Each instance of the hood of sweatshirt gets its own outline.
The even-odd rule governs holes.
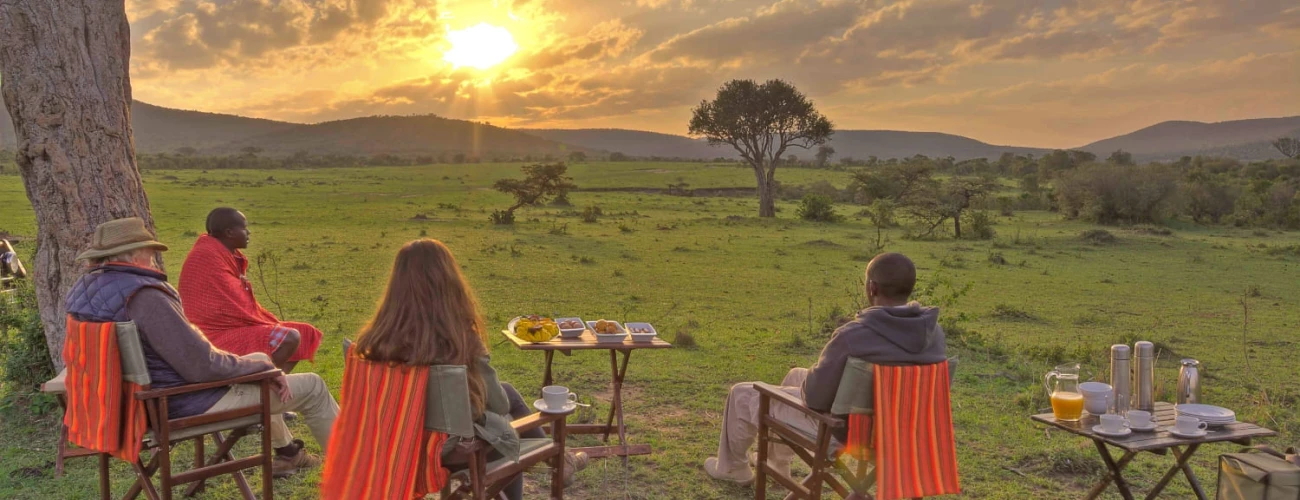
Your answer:
[[[929,348],[938,335],[939,308],[922,306],[917,302],[911,302],[902,306],[872,306],[859,313],[859,319],[865,326],[900,348],[910,353],[919,353]]]

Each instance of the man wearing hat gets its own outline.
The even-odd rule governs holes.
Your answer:
[[[167,282],[167,276],[160,271],[158,255],[168,247],[155,240],[141,218],[126,218],[103,223],[96,228],[90,248],[78,256],[78,260],[86,260],[92,269],[74,284],[66,299],[66,311],[77,320],[93,322],[134,322],[137,327],[153,388],[157,389],[233,378],[276,368],[269,357],[260,353],[241,357],[214,347],[200,330],[188,321],[183,312],[178,293]],[[321,448],[325,450],[338,407],[321,377],[315,374],[280,375],[273,382],[280,398],[272,400],[271,440],[276,452],[272,470],[277,477],[292,475],[299,469],[319,465],[320,459],[303,451],[303,442],[292,437],[279,414],[288,411],[300,412]],[[260,404],[260,390],[257,385],[243,384],[194,392],[168,398],[168,414],[176,418]]]

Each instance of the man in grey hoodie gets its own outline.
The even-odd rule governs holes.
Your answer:
[[[782,390],[804,401],[809,408],[820,411],[830,411],[848,359],[859,358],[874,364],[901,365],[938,363],[945,360],[945,335],[938,323],[939,311],[937,307],[924,307],[916,302],[909,302],[916,280],[915,266],[905,255],[886,252],[873,258],[866,270],[866,293],[870,307],[858,313],[855,319],[837,329],[811,369],[793,368],[781,383]],[[704,469],[712,478],[747,483],[753,480],[752,455],[747,461],[746,454],[757,438],[759,396],[752,383],[741,383],[731,387],[725,410],[717,457],[707,458]],[[810,433],[816,433],[816,425],[801,413],[784,405],[776,404],[771,411],[773,417]],[[788,476],[792,451],[777,445],[769,455],[772,465]]]

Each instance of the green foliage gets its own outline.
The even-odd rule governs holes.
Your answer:
[[[585,207],[581,215],[582,221],[586,223],[596,223],[599,216],[603,215],[601,208],[595,205],[590,205],[592,206]]]
[[[819,222],[837,222],[841,220],[841,216],[836,213],[834,207],[834,202],[829,198],[825,196],[817,194],[807,194],[803,198],[800,204],[796,210],[796,215],[804,220]]]
[[[993,218],[987,211],[972,210],[974,211],[967,211],[963,216],[964,220],[962,237],[966,239],[985,240],[993,239],[996,235],[996,231],[993,227],[995,223]]]
[[[545,202],[548,198],[563,195],[577,186],[572,183],[572,178],[567,176],[567,166],[563,163],[525,165],[521,169],[525,175],[525,179],[499,179],[492,185],[495,190],[511,195],[515,198],[515,204],[505,210],[507,215],[498,215],[495,211],[491,220],[496,224],[508,225],[514,222],[513,212],[520,207],[538,205]]]
[[[512,225],[515,221],[515,216],[512,210],[494,210],[489,216],[489,220],[496,225]]]
[[[1115,165],[1096,165],[1064,174],[1056,181],[1056,191],[1062,212],[1069,218],[1077,218],[1102,224],[1115,224],[1156,223],[1162,221],[1170,214],[1177,191],[1176,174],[1170,169],[1162,165],[1155,164],[1138,167]]]
[[[43,382],[53,377],[54,371],[44,333],[44,327],[40,319],[34,289],[30,280],[19,280],[17,288],[0,294],[0,380],[4,381],[4,386],[14,388],[18,394],[33,391]]]

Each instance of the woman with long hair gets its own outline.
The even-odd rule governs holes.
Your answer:
[[[374,316],[361,330],[353,348],[356,355],[370,362],[387,362],[411,365],[466,365],[472,413],[476,422],[490,427],[495,422],[506,422],[504,431],[513,433],[507,422],[529,415],[532,411],[512,386],[497,381],[496,375],[489,363],[485,326],[475,294],[465,279],[454,256],[444,244],[432,239],[420,239],[405,244],[397,254],[387,287]],[[573,473],[587,463],[585,453],[566,455],[565,484],[571,483]],[[512,500],[521,499],[523,482],[521,474],[505,490],[506,496]],[[545,438],[545,432],[538,427],[518,437]],[[454,447],[455,440],[449,440],[442,450],[445,458]],[[504,418],[486,418],[486,414],[495,414]]]

